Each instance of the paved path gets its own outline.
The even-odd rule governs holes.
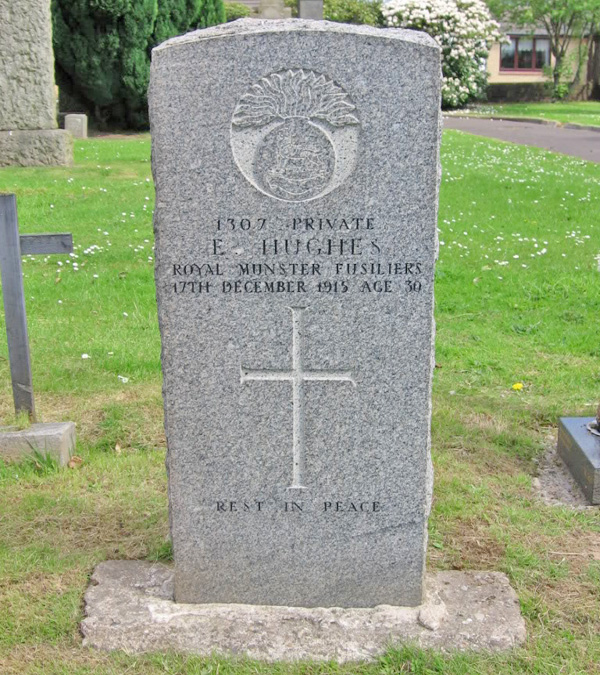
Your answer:
[[[444,116],[444,128],[460,130],[469,133],[499,139],[505,141],[534,146],[600,163],[600,132],[591,130],[567,128],[529,122],[517,122],[513,121],[455,117],[451,116]]]

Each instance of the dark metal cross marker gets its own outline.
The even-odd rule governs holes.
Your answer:
[[[26,412],[33,421],[35,417],[35,410],[24,294],[21,259],[21,255],[68,253],[73,250],[72,234],[49,234],[19,235],[16,202],[16,196],[12,194],[0,194],[0,266],[10,367],[15,409],[16,413]]]
[[[308,381],[325,381],[348,382],[357,387],[351,370],[305,370],[302,357],[303,315],[306,307],[291,307],[293,324],[292,345],[292,370],[251,369],[241,366],[241,383],[252,381],[286,381],[292,383],[293,399],[293,459],[292,484],[290,488],[304,489],[305,441],[304,383]]]

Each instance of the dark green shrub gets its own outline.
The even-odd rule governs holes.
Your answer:
[[[196,21],[195,26],[197,28],[203,28],[226,22],[226,14],[223,0],[200,0],[200,8],[199,17]]]
[[[226,22],[226,15],[223,0],[158,0],[158,11],[152,41],[153,47],[174,36],[180,35],[197,28],[202,28]]]
[[[377,26],[384,26],[384,18],[381,11],[382,0],[324,0],[324,8],[323,12],[325,20],[342,23],[357,24],[363,24]],[[284,0],[284,6],[292,8],[292,16],[298,17],[298,0]]]
[[[364,24],[376,26],[381,26],[385,23],[381,10],[381,2],[377,0],[324,0],[324,19],[335,22],[354,24]]]
[[[151,41],[153,47],[172,37],[185,33],[196,26],[196,22],[200,15],[200,10],[201,0],[159,0],[158,5],[158,11],[154,29]]]
[[[236,20],[240,18],[244,18],[250,16],[251,10],[248,6],[242,3],[238,2],[226,2],[225,7],[226,21],[228,22]]]
[[[157,14],[157,0],[53,0],[53,36],[57,81],[60,87],[66,89],[67,94],[82,102],[101,127],[111,122],[123,127],[139,128],[147,124],[146,93],[149,77],[149,65],[148,52]]]
[[[204,27],[225,22],[225,12],[222,0],[52,0],[53,36],[57,82],[61,90],[61,98],[76,102],[81,111],[87,112],[99,128],[111,127],[139,129],[148,128],[147,100],[151,48],[165,39],[197,27]]]

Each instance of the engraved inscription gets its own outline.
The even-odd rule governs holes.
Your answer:
[[[352,371],[332,370],[304,370],[302,354],[303,314],[307,307],[291,307],[293,323],[292,353],[293,362],[291,370],[251,369],[241,365],[241,383],[252,381],[288,381],[292,383],[293,399],[293,460],[292,483],[291,488],[303,489],[305,454],[304,430],[305,424],[304,401],[304,383],[308,381],[326,381],[349,382],[356,387]]]
[[[382,224],[373,215],[311,216],[302,214],[280,218],[254,217],[242,212],[233,217],[218,217],[211,222],[215,234],[203,242],[197,257],[173,262],[171,286],[174,293],[201,298],[218,295],[294,294],[305,298],[296,302],[308,303],[315,297],[331,296],[346,297],[360,295],[374,299],[401,293],[411,302],[431,281],[431,272],[421,259],[397,258],[380,238]],[[210,229],[211,224],[201,226]]]
[[[381,501],[362,500],[326,501],[315,500],[311,501],[285,501],[281,503],[269,503],[265,500],[242,500],[238,499],[232,500],[218,500],[210,507],[218,513],[250,513],[255,514],[264,513],[269,510],[275,510],[292,513],[301,513],[310,511],[328,514],[381,513],[383,510]]]
[[[208,295],[269,294],[291,294],[305,296],[306,300],[324,295],[378,297],[402,293],[409,299],[418,295],[429,284],[430,276],[422,260],[397,258],[390,255],[378,237],[379,225],[373,217],[294,217],[275,225],[270,219],[239,217],[216,219],[216,237],[204,242],[200,257],[173,262],[171,286],[174,293],[204,297]]]
[[[342,88],[326,76],[310,70],[291,69],[265,76],[241,97],[234,111],[231,130],[231,146],[237,165],[245,177],[261,192],[277,199],[294,202],[306,201],[325,195],[345,181],[355,167],[359,123],[355,106]]]

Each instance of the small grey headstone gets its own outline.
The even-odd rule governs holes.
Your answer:
[[[291,18],[291,8],[285,7],[283,0],[261,0],[259,7],[259,14],[262,19],[274,19]]]
[[[243,20],[175,38],[154,49],[150,92],[153,168],[156,185],[156,281],[162,342],[170,504],[177,602],[360,607],[419,604],[422,600],[428,518],[432,494],[430,447],[431,386],[433,363],[433,295],[440,138],[440,52],[432,38],[416,32],[298,20],[280,21]]]
[[[558,453],[568,467],[572,475],[581,488],[591,505],[600,505],[600,435],[596,418],[590,417],[584,418],[564,417],[559,419],[558,436]]]
[[[323,15],[324,5],[323,0],[298,0],[298,14],[299,18],[306,19],[319,20],[323,19]]]
[[[65,466],[74,452],[76,443],[75,424],[71,422],[63,422],[61,423],[36,423],[22,430],[12,427],[0,427],[0,459],[8,461],[18,461],[37,452],[41,455],[53,457],[61,466]]]
[[[69,132],[76,138],[87,138],[88,119],[86,114],[72,114],[74,113],[65,115],[65,130]]]

